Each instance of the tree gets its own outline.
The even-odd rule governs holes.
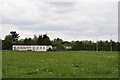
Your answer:
[[[2,39],[0,39],[0,50],[2,50]]]
[[[120,51],[120,42],[115,43],[117,44],[117,51]]]
[[[12,36],[10,35],[6,35],[5,39],[3,41],[2,45],[3,49],[7,50],[11,50],[12,48]]]
[[[104,44],[102,40],[101,39],[98,43],[98,50],[100,51],[104,50]]]
[[[46,45],[50,45],[51,43],[50,38],[46,35],[48,34],[44,34],[43,37],[43,44]]]
[[[110,50],[110,43],[107,41],[102,42],[105,44],[101,46],[105,47],[101,50],[108,51]]]
[[[43,40],[42,35],[39,35],[37,42],[38,45],[43,45],[44,44]]]
[[[78,42],[80,41],[76,41],[76,43],[73,47],[72,50],[85,50],[84,47],[84,45],[82,41]]]
[[[29,43],[29,41],[26,37],[23,42],[23,44],[28,45]]]
[[[58,39],[55,39],[52,41],[52,45],[55,46],[57,51],[65,50],[64,49],[64,48],[62,44],[63,42],[63,40],[59,38],[56,38]]]
[[[83,45],[84,45],[83,48],[85,50],[95,50],[96,48],[96,47],[95,43],[91,41],[85,40],[86,41],[82,41]]]
[[[37,45],[38,43],[37,44],[38,38],[35,34],[32,40],[32,44]]]
[[[27,44],[31,44],[32,43],[32,39],[30,38],[28,38],[28,42],[30,43]]]
[[[17,45],[23,45],[24,43],[24,39],[21,39],[17,41],[16,44]]]
[[[19,34],[16,33],[16,31],[11,31],[10,33],[12,37],[12,41],[14,41],[18,40],[19,36],[20,38]]]
[[[62,42],[63,45],[67,45],[71,43],[67,41],[62,41]]]

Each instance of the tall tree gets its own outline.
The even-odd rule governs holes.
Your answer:
[[[50,45],[51,43],[50,38],[46,35],[48,34],[44,34],[43,37],[43,44],[46,45]]]
[[[11,50],[12,48],[12,36],[10,35],[6,35],[5,39],[3,41],[2,45],[3,49],[7,50]]]
[[[58,38],[56,39],[55,39],[51,42],[54,47],[55,45],[56,49],[57,50],[59,51],[64,50],[64,48],[62,44],[63,42],[63,40],[59,38]]]
[[[43,45],[44,44],[42,35],[39,35],[38,40],[37,41],[38,45]]]
[[[20,38],[19,34],[16,33],[16,31],[11,31],[10,33],[12,37],[13,42],[14,41],[18,40],[19,36]]]
[[[32,40],[32,44],[37,45],[38,38],[35,34]]]
[[[23,42],[23,44],[28,45],[29,43],[29,41],[26,37]]]
[[[120,51],[120,42],[117,42],[116,46],[117,44],[117,49],[116,47],[117,51]]]

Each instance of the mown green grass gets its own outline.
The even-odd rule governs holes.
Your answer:
[[[29,52],[23,51],[3,51],[2,55],[3,59],[3,78],[118,78],[118,52],[108,52],[102,51],[98,52],[94,51],[64,51],[46,52],[37,52],[27,51]]]

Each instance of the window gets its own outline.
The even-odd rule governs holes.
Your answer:
[[[22,48],[25,49],[25,47]]]
[[[16,50],[19,50],[19,47],[16,47]]]
[[[35,51],[35,47],[33,47],[33,51]]]
[[[45,47],[42,48],[45,49]]]
[[[36,48],[39,49],[39,47]]]
[[[42,49],[42,47],[39,48]]]
[[[19,47],[19,49],[22,49],[22,47]]]

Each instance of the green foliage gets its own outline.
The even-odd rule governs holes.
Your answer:
[[[42,35],[39,35],[38,40],[37,41],[38,45],[43,45],[44,44]]]
[[[38,45],[50,45],[51,43],[50,39],[47,35],[47,34],[42,35],[44,36],[40,35],[39,36],[37,41]]]
[[[72,49],[75,50],[84,50],[84,45],[81,40],[80,43],[78,40]]]
[[[6,35],[5,40],[2,41],[2,48],[6,50],[11,50],[12,46],[12,36],[10,35]]]
[[[2,49],[2,39],[0,39],[0,49]]]
[[[24,39],[21,39],[17,41],[16,40],[15,45],[23,45],[24,43]]]
[[[95,46],[98,45],[98,50],[101,51],[110,51],[110,49],[113,51],[120,51],[120,46],[119,45],[120,43],[119,42],[109,41],[111,42],[105,41],[99,40],[101,41],[99,41],[96,43],[95,43],[91,41],[76,41],[72,48],[72,50],[96,50],[97,47]]]
[[[120,51],[120,42],[117,42],[116,46],[117,48],[116,47],[117,51]]]
[[[56,40],[55,38],[52,42],[51,40],[53,46],[55,46],[57,51],[59,51],[64,50],[63,43],[62,45],[63,40],[58,38]]]
[[[44,34],[43,37],[43,44],[46,45],[50,45],[51,43],[51,42],[48,36],[46,35],[48,34]]]
[[[118,46],[119,44],[119,42],[115,42],[111,40],[110,42],[106,41],[99,41],[97,42],[98,46],[98,50],[101,51],[110,51],[110,49],[113,51],[119,51],[118,47],[119,49],[120,47]]]
[[[102,51],[97,52],[95,51],[55,51],[41,52],[23,51],[4,51],[4,49],[2,54],[3,56],[3,66],[3,75],[2,73],[3,78],[118,78],[118,52]]]
[[[19,40],[18,42],[18,38],[21,37],[17,35],[20,35],[15,32],[17,31],[11,31],[9,35],[6,35],[4,40],[2,40],[2,49],[5,50],[11,50],[12,49],[12,45],[17,44],[18,44]]]
[[[24,44],[26,45],[29,44],[29,41],[26,37],[24,40]]]
[[[32,40],[32,44],[37,45],[38,38],[35,34]]]
[[[20,38],[19,34],[16,33],[16,31],[11,31],[10,33],[12,37],[12,41],[14,41],[18,40],[19,36]]]

